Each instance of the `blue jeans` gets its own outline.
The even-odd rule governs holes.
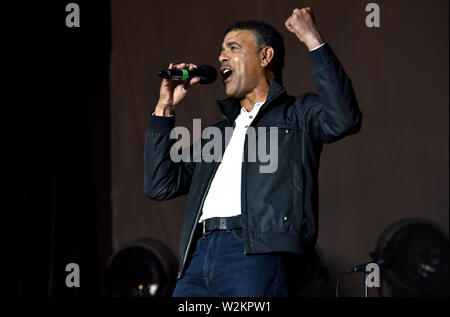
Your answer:
[[[177,283],[172,297],[273,297],[288,296],[287,286],[284,267],[280,255],[272,254],[245,255],[242,234],[242,229],[214,231],[198,238],[194,252],[183,277]]]

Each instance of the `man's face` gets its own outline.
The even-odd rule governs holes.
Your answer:
[[[227,33],[222,44],[221,52],[219,59],[221,66],[220,71],[223,76],[223,81],[225,86],[226,94],[235,98],[241,99],[251,92],[265,76],[264,69],[261,65],[260,60],[259,51],[255,35],[251,30],[236,30]]]

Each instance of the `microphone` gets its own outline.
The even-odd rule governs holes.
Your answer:
[[[358,272],[364,272],[367,265],[371,263],[375,263],[379,265],[381,267],[385,269],[392,267],[394,263],[393,258],[393,257],[387,254],[379,257],[377,261],[373,262],[369,262],[364,264],[353,267],[347,270],[340,274],[348,274]]]
[[[158,76],[162,78],[168,79],[183,80],[188,80],[194,77],[199,77],[200,79],[199,84],[208,84],[212,83],[216,80],[217,76],[217,72],[215,68],[211,66],[207,65],[201,65],[196,69],[190,71],[187,69],[168,69],[158,72]]]

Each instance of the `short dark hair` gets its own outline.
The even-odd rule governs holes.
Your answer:
[[[284,66],[285,49],[282,35],[273,27],[265,22],[252,20],[238,22],[230,26],[226,30],[225,35],[232,31],[239,30],[248,30],[252,31],[255,35],[257,43],[259,50],[266,46],[272,47],[274,51],[274,56],[270,64],[274,73],[276,80],[282,85],[282,70]]]

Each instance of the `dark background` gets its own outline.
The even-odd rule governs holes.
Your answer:
[[[432,220],[448,233],[448,1],[377,1],[381,10],[381,28],[367,28],[365,22],[367,1],[200,1],[117,1],[77,1],[81,11],[81,28],[65,28],[66,0],[56,4],[35,4],[25,12],[23,8],[14,8],[24,18],[8,23],[14,34],[10,52],[20,58],[21,63],[9,63],[13,70],[13,129],[7,137],[12,143],[11,168],[14,174],[9,197],[13,202],[12,220],[4,223],[12,250],[13,293],[19,295],[58,296],[96,296],[105,294],[102,282],[106,263],[115,250],[132,241],[143,238],[155,238],[165,243],[177,254],[186,197],[160,203],[148,200],[143,193],[143,159],[144,137],[149,115],[157,101],[160,81],[154,74],[172,62],[190,62],[217,65],[218,49],[227,26],[239,20],[260,19],[275,26],[285,38],[286,52],[285,85],[291,96],[315,90],[305,46],[283,27],[293,8],[312,7],[321,33],[335,52],[352,80],[364,119],[360,133],[324,147],[320,171],[320,212],[319,245],[330,273],[333,290],[336,274],[351,266],[370,261],[369,255],[383,229],[396,220],[408,217],[420,217]],[[213,85],[195,87],[177,111],[177,124],[192,129],[192,118],[202,118],[202,128],[221,119],[214,100],[225,97],[222,85],[218,81]],[[80,264],[82,288],[72,290],[65,287],[65,265],[71,262]],[[361,277],[351,275],[341,283],[341,296],[361,296],[363,291]]]
[[[11,94],[8,108],[13,110],[10,127],[5,138],[12,141],[11,161],[7,168],[13,171],[11,194],[6,198],[12,202],[12,212],[5,212],[9,219],[4,223],[5,245],[12,247],[11,256],[4,261],[9,269],[4,271],[8,281],[12,278],[12,286],[4,289],[17,295],[34,297],[51,296],[61,297],[84,296],[97,296],[105,292],[101,282],[108,257],[112,255],[111,242],[112,230],[110,180],[110,164],[111,158],[109,76],[111,37],[109,1],[76,1],[80,6],[81,28],[67,28],[65,24],[67,1],[41,2],[31,2],[5,6],[4,11],[11,40],[7,47],[12,56],[5,64],[12,68],[13,86],[6,94]],[[66,288],[66,265],[73,262],[80,264],[81,288]]]

